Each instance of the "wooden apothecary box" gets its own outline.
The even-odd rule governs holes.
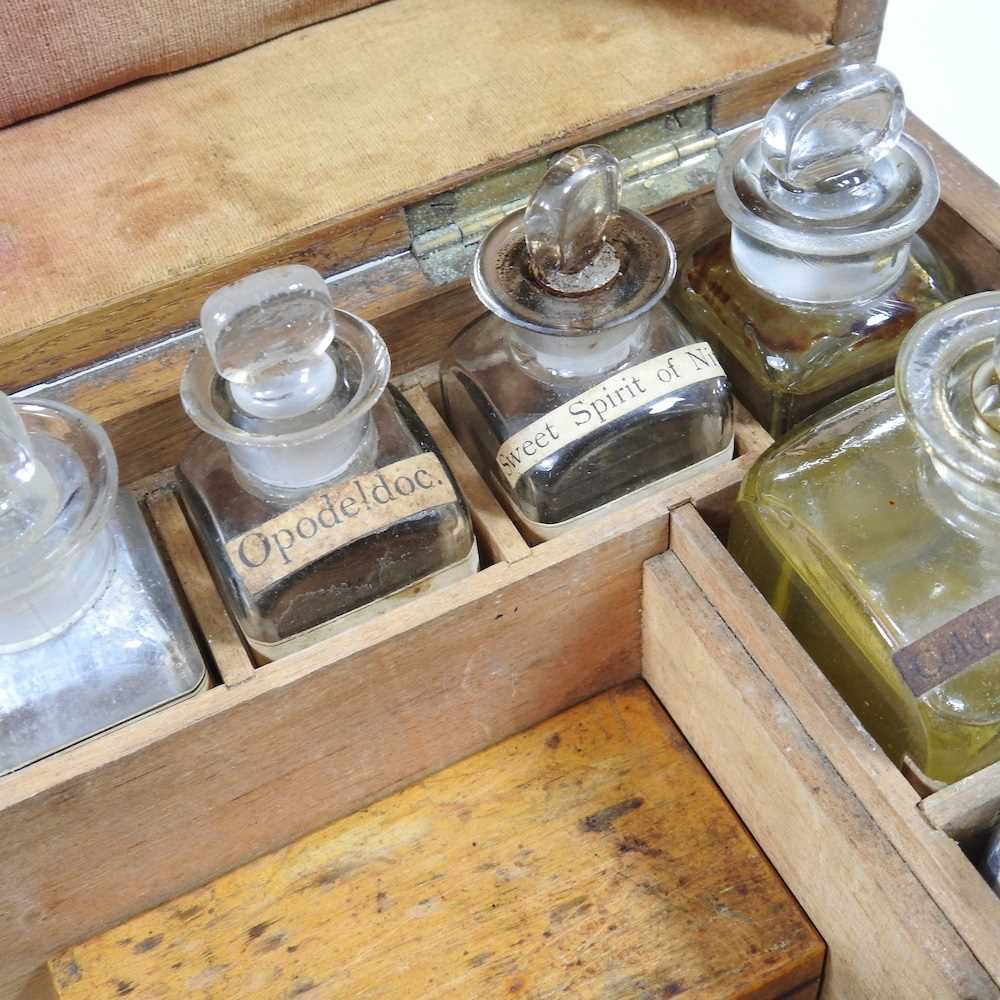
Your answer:
[[[0,226],[0,359],[3,387],[69,401],[103,421],[118,449],[123,478],[142,496],[214,660],[216,686],[152,716],[0,780],[0,997],[19,997],[50,954],[613,685],[643,675],[684,732],[829,944],[825,996],[986,997],[1000,995],[1000,906],[955,841],[981,832],[1000,811],[1000,765],[922,800],[858,726],[841,700],[733,563],[719,541],[741,477],[769,439],[748,417],[739,422],[737,457],[729,466],[563,537],[529,549],[459,450],[433,407],[435,363],[444,345],[480,309],[462,276],[481,234],[531,188],[549,153],[598,137],[627,160],[627,198],[662,221],[680,247],[719,218],[710,189],[721,146],[791,83],[837,61],[871,58],[877,47],[882,5],[858,1],[687,4],[594,0],[552,5],[395,0],[299,31],[204,68],[144,82],[0,131],[0,173],[7,217]],[[389,343],[397,376],[445,449],[472,505],[487,566],[476,576],[305,651],[255,670],[221,605],[172,490],[170,469],[194,432],[176,400],[177,379],[194,344],[197,307],[211,289],[257,267],[304,261],[331,275],[335,302],[374,320]],[[981,290],[1000,286],[1000,191],[917,121],[908,129],[935,152],[944,187],[932,231]]]

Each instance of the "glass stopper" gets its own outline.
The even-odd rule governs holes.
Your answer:
[[[973,376],[973,396],[978,418],[984,422],[989,432],[1000,432],[1000,335],[996,335],[990,360],[984,363]]]
[[[52,524],[58,512],[59,494],[57,486],[44,464],[36,460],[33,444],[21,418],[11,400],[0,391],[0,563],[6,562],[8,556],[38,539]]]
[[[825,72],[795,86],[772,105],[765,119],[761,136],[761,154],[767,169],[783,184],[796,190],[813,191],[827,186],[850,187],[869,179],[876,163],[895,147],[902,133],[905,116],[905,101],[899,82],[891,72],[873,65],[854,64]]]
[[[334,311],[329,291],[320,273],[304,265],[291,265],[258,272],[215,292],[204,303],[200,317],[206,344],[219,374],[227,381],[235,403],[251,415],[267,419],[297,417],[316,408],[331,395],[337,379],[336,365],[327,351],[334,338]]]
[[[528,204],[524,216],[524,233],[532,264],[536,273],[545,283],[559,288],[557,275],[578,275],[590,266],[599,262],[601,274],[576,291],[586,291],[605,283],[618,272],[618,263],[604,239],[607,223],[619,213],[622,193],[622,170],[616,158],[601,146],[584,145],[563,154],[549,169]],[[610,276],[602,273],[614,264]],[[607,258],[610,253],[612,260],[597,261],[599,257]]]

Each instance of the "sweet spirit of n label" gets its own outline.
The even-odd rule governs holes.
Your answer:
[[[454,488],[438,457],[432,453],[425,453],[337,483],[314,494],[293,508],[259,526],[228,541],[226,551],[234,570],[252,593],[259,593],[320,558],[361,538],[378,532],[410,516],[458,500]]]
[[[515,487],[522,475],[567,445],[598,432],[604,426],[690,385],[725,376],[708,343],[701,342],[687,347],[679,348],[617,373],[582,393],[508,438],[496,453],[499,469],[511,488]]]

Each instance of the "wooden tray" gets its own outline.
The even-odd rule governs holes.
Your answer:
[[[735,127],[760,115],[773,96],[814,69],[875,51],[880,5],[843,1],[831,13],[826,41],[803,40],[800,53],[722,81],[686,85],[629,114],[613,113],[494,160],[468,165],[394,206],[351,214],[129,294],[0,334],[0,359],[8,386],[71,402],[104,422],[118,450],[123,477],[142,498],[213,660],[215,686],[182,703],[0,780],[0,998],[20,997],[52,954],[617,684],[645,675],[830,945],[825,996],[983,997],[1000,995],[1000,907],[954,840],[974,835],[997,810],[997,768],[922,801],[859,728],[843,703],[732,563],[713,532],[724,532],[738,484],[769,437],[740,411],[736,457],[728,466],[552,541],[528,547],[434,411],[436,362],[445,343],[481,309],[436,240],[447,226],[410,232],[420,200],[444,189],[448,205],[478,197],[468,179],[488,169],[537,162],[539,154],[592,138],[671,114],[682,135],[707,137],[709,147],[674,151],[682,171],[666,184],[634,185],[630,196],[664,224],[680,247],[719,218],[711,191],[713,157]],[[375,320],[388,340],[397,377],[450,460],[471,507],[486,565],[477,575],[296,655],[256,669],[222,606],[174,493],[170,470],[195,432],[176,400],[177,380],[197,335],[190,325],[198,301],[216,284],[277,260],[304,260],[330,273],[335,302]],[[929,228],[980,290],[1000,284],[1000,221],[996,186],[912,119],[908,129],[934,150],[945,196]],[[504,173],[497,183],[515,205],[524,188]],[[705,131],[684,132],[687,115],[705,117]],[[790,0],[775,10],[808,8]],[[447,243],[460,258],[468,245]]]

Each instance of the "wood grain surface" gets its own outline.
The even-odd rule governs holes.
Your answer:
[[[50,964],[59,995],[63,1000],[317,997],[388,998],[553,997],[620,999],[814,996],[825,952],[820,939],[648,689],[639,682],[601,695],[298,842],[66,952]]]
[[[959,841],[990,830],[1000,821],[1000,761],[951,785],[937,791],[922,800],[919,807],[926,819],[935,829],[940,830]]]

